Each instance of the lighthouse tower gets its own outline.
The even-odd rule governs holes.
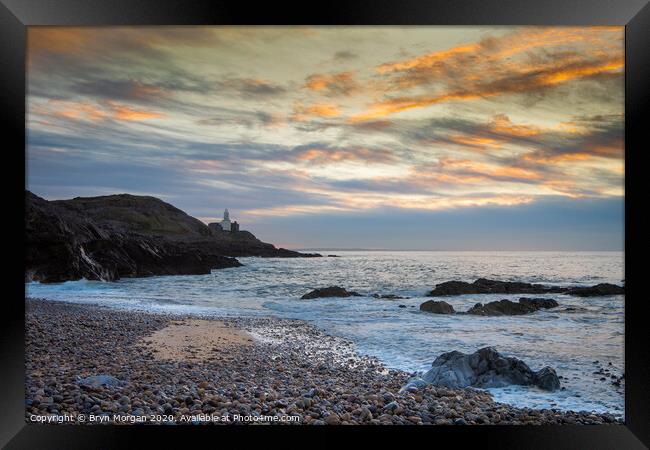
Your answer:
[[[229,213],[228,209],[225,209],[223,217],[223,219],[220,223],[221,226],[224,231],[231,231],[231,222],[229,217]]]

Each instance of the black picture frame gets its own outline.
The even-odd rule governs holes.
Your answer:
[[[4,173],[6,210],[3,216],[6,243],[15,244],[6,254],[9,264],[4,277],[10,288],[2,304],[0,402],[0,444],[10,448],[110,448],[135,445],[133,438],[162,439],[168,444],[188,433],[211,438],[282,435],[282,439],[295,439],[295,429],[302,435],[306,427],[241,427],[216,427],[82,426],[26,424],[24,418],[24,298],[23,249],[20,238],[24,232],[25,142],[25,67],[26,27],[38,25],[174,25],[216,24],[403,25],[626,25],[625,65],[625,278],[626,285],[625,326],[626,419],[624,425],[567,426],[394,427],[390,429],[379,427],[338,427],[336,434],[348,437],[363,432],[383,440],[389,436],[404,444],[404,432],[420,436],[422,445],[453,442],[454,446],[469,442],[502,448],[647,448],[650,444],[650,358],[644,303],[648,301],[640,292],[642,277],[641,249],[644,190],[641,158],[648,145],[648,107],[650,96],[650,6],[647,0],[542,0],[534,2],[511,0],[410,0],[338,1],[319,4],[307,3],[300,5],[269,2],[261,4],[215,0],[0,0],[0,112],[6,140]],[[333,429],[311,427],[307,432],[321,434],[320,443],[328,443]]]

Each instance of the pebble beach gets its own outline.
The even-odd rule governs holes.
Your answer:
[[[310,424],[314,425],[397,424],[407,425],[532,424],[589,424],[620,423],[613,415],[545,409],[519,408],[494,401],[488,392],[475,389],[450,389],[429,385],[403,390],[412,374],[386,368],[375,358],[357,354],[351,342],[329,335],[300,320],[259,317],[215,318],[130,311],[85,304],[72,304],[41,299],[26,299],[26,374],[25,413],[27,422],[186,424]]]

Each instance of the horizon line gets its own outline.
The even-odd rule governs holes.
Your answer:
[[[546,249],[542,250],[538,249],[504,249],[500,250],[490,249],[405,249],[359,248],[331,248],[323,247],[319,248],[303,247],[284,247],[290,250],[299,251],[376,251],[417,252],[624,252],[624,249],[616,250],[610,249],[568,250]]]

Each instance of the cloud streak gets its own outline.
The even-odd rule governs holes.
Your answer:
[[[490,37],[477,42],[427,54],[407,60],[382,64],[376,69],[379,74],[386,75],[387,91],[398,91],[425,85],[442,85],[434,95],[391,96],[371,105],[369,110],[351,117],[351,121],[370,120],[405,111],[453,101],[468,101],[496,97],[511,94],[531,93],[547,90],[570,81],[598,78],[621,77],[624,64],[620,29],[613,28],[595,29],[584,28],[576,29],[533,29],[520,30],[500,38]],[[564,49],[569,44],[578,42],[586,45],[580,51]]]
[[[265,224],[285,218],[352,217],[350,227],[383,210],[399,211],[414,221],[422,213],[500,208],[523,209],[554,197],[581,204],[599,199],[622,199],[624,174],[623,29],[619,27],[406,28],[250,27],[61,28],[39,27],[28,31],[28,186],[49,199],[123,191],[161,196],[199,217],[209,218],[228,205],[243,222]],[[345,233],[344,225],[331,231]]]
[[[305,88],[322,93],[329,96],[349,96],[360,90],[360,86],[354,78],[354,74],[351,72],[339,72],[341,73],[325,74],[313,74],[306,78]]]

